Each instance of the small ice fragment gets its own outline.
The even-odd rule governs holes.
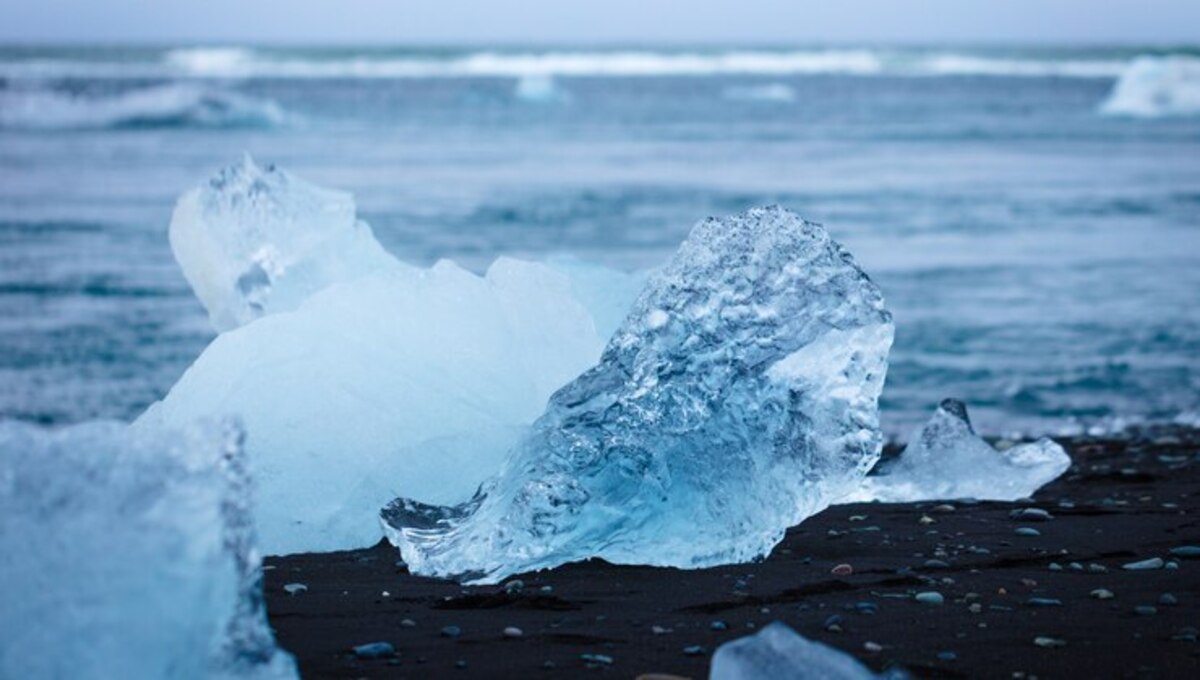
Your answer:
[[[1172,116],[1200,115],[1200,60],[1193,56],[1169,56],[1159,57],[1143,56],[1136,59],[1126,68],[1114,85],[1107,99],[1101,104],[1100,111],[1105,114],[1150,118]]]
[[[1122,565],[1122,569],[1135,571],[1146,570],[1154,570],[1161,569],[1164,565],[1164,560],[1158,557],[1155,557],[1144,560],[1127,563]]]
[[[877,405],[893,328],[879,290],[824,229],[776,206],[700,223],[665,268],[655,274],[595,366],[553,395],[544,413],[511,454],[500,475],[485,484],[473,500],[455,507],[433,507],[401,498],[381,513],[388,535],[414,573],[493,583],[515,573],[597,556],[612,562],[692,568],[751,560],[769,552],[786,530],[856,487],[880,453]],[[651,330],[645,320],[670,316],[666,326]],[[695,317],[685,311],[710,305],[715,312]]]
[[[1010,501],[1029,497],[1040,488],[1063,474],[1070,465],[1070,459],[1062,447],[1048,438],[998,451],[977,436],[970,423],[965,403],[948,398],[942,402],[928,423],[912,437],[906,449],[895,459],[881,462],[857,491],[839,502],[911,502],[968,498]]]
[[[709,680],[806,680],[816,678],[824,680],[873,680],[878,677],[852,656],[822,643],[806,639],[781,622],[773,622],[754,635],[744,637],[722,644],[713,655]]]
[[[394,656],[395,652],[394,646],[390,643],[386,642],[373,642],[355,646],[352,651],[358,658],[367,659],[375,659]]]
[[[293,596],[308,591],[307,585],[302,583],[289,583],[283,586],[284,591]]]

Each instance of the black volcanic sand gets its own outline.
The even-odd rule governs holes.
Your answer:
[[[849,652],[877,671],[899,664],[918,677],[1064,678],[1155,677],[1200,678],[1200,558],[1172,557],[1171,548],[1200,545],[1200,431],[1163,427],[1104,440],[1079,438],[1063,441],[1075,461],[1070,471],[1027,503],[861,504],[833,507],[793,529],[765,562],[692,571],[611,565],[594,561],[518,577],[524,588],[472,587],[409,575],[392,547],[266,559],[265,584],[270,618],[282,646],[294,653],[306,678],[520,678],[633,677],[651,672],[705,679],[712,653],[720,643],[751,633],[771,621],[783,621],[803,635]],[[349,649],[379,640],[394,645],[394,656],[360,660]],[[1051,512],[1051,519],[1014,519],[1012,511],[1036,507]],[[1158,569],[1125,570],[1123,564],[1160,557],[1167,563]],[[944,605],[922,604],[912,596],[930,590],[944,595]],[[309,590],[290,596],[283,588],[288,583],[304,583]],[[853,567],[851,575],[833,575],[833,567],[845,563]],[[519,627],[522,637],[505,638],[505,627]],[[1094,597],[1098,588],[1113,592],[1111,600]],[[455,638],[442,630],[452,625],[462,630]],[[1017,528],[1035,529],[1040,535],[1018,535]]]

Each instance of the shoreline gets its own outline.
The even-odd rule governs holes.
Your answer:
[[[1200,430],[1177,426],[1132,429],[1124,438],[1059,438],[1072,457],[1072,468],[1026,503],[972,502],[843,505],[832,507],[792,529],[764,562],[694,570],[612,565],[594,560],[516,577],[523,585],[470,587],[408,574],[390,544],[350,551],[265,558],[267,612],[281,646],[296,655],[302,674],[308,678],[575,677],[592,672],[620,678],[655,672],[705,679],[711,655],[721,643],[753,633],[777,619],[809,638],[850,653],[877,672],[898,665],[917,677],[1199,677],[1200,559],[1172,555],[1171,549],[1200,542]],[[387,641],[396,653],[361,659],[351,647]],[[1130,570],[1123,565],[1158,558],[1164,561],[1159,568]],[[921,604],[912,595],[937,591],[944,604]],[[1026,507],[1050,512],[1048,521],[1035,512],[1011,516]],[[296,582],[307,589],[292,596],[283,587]]]

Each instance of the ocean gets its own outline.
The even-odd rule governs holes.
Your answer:
[[[698,219],[776,202],[826,226],[883,288],[896,321],[896,339],[881,407],[885,432],[901,439],[946,396],[967,401],[979,431],[999,435],[1108,431],[1143,421],[1200,421],[1200,49],[1074,48],[456,48],[0,47],[0,418],[60,425],[95,418],[131,419],[165,393],[214,335],[171,255],[165,231],[177,196],[247,153],[320,184],[350,191],[381,242],[399,258],[424,265],[446,257],[479,271],[499,254],[538,259],[564,254],[631,271],[652,267],[666,259]]]

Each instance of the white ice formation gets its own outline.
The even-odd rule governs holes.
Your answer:
[[[1070,466],[1070,458],[1060,445],[1047,438],[998,451],[977,435],[970,424],[965,404],[956,400],[948,399],[943,401],[925,426],[913,435],[904,451],[895,459],[882,462],[855,493],[843,499],[842,503],[871,501],[902,502],[971,498],[981,500],[1012,501],[1032,496],[1038,489],[1062,475]]]
[[[355,214],[349,195],[317,188],[277,169],[262,169],[247,159],[182,198],[171,225],[172,243],[183,270],[221,332],[165,397],[138,420],[136,428],[178,427],[197,419],[235,414],[245,423],[249,459],[258,487],[257,522],[263,550],[270,554],[356,548],[379,541],[378,510],[399,495],[437,504],[462,503],[497,469],[522,432],[543,410],[550,393],[595,363],[603,346],[590,305],[604,323],[611,314],[608,296],[627,297],[626,275],[568,263],[546,265],[501,258],[481,277],[445,260],[427,269],[404,264],[384,252]]]
[[[1150,118],[1177,116],[1200,115],[1200,58],[1176,55],[1159,57],[1139,57],[1128,66],[1116,82],[1108,97],[1101,105],[1101,112],[1106,114]]]
[[[877,401],[884,379],[893,328],[880,291],[824,229],[774,206],[699,223],[668,264],[652,278],[605,349],[598,364],[555,393],[545,411],[513,451],[499,475],[487,482],[473,500],[455,507],[436,507],[401,498],[382,512],[388,534],[413,572],[485,583],[519,572],[597,556],[612,562],[688,567],[744,562],[766,554],[789,528],[854,489],[878,458],[882,438],[877,425]]]
[[[280,680],[298,677],[291,657],[276,648],[263,609],[260,567],[249,510],[249,487],[238,430],[227,426],[195,427],[184,433],[133,434],[123,423],[96,422],[53,431],[18,423],[0,423],[0,618],[0,678],[170,678],[174,679],[245,678]]]
[[[881,680],[885,679],[900,680],[908,676],[901,671],[888,672],[878,676],[852,656],[832,647],[803,637],[783,623],[773,622],[754,635],[742,637],[725,643],[718,647],[712,658],[709,680]]]

